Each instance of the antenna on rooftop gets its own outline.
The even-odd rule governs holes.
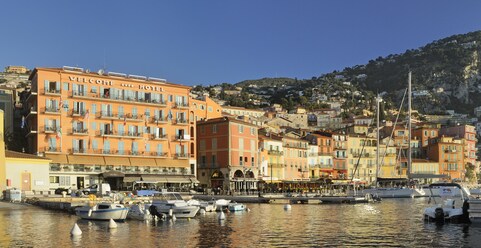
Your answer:
[[[104,58],[103,69],[105,72],[106,68],[106,50],[104,47]]]

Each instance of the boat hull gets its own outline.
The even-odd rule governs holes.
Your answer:
[[[229,211],[233,212],[240,211],[245,211],[246,207],[244,204],[236,203],[234,204],[229,204],[228,207]]]
[[[191,218],[195,217],[197,213],[200,209],[198,206],[178,206],[174,207],[168,206],[155,206],[158,212],[166,215],[169,216],[170,212],[170,210],[172,210],[172,214],[177,218]]]
[[[82,208],[76,210],[76,213],[80,218],[90,220],[108,220],[112,219],[118,221],[124,221],[126,218],[129,210],[128,208],[108,209],[102,209],[94,210],[90,211],[90,208]]]
[[[362,194],[371,194],[375,196],[377,196],[381,198],[412,198],[417,197],[424,196],[425,192],[421,189],[401,188],[377,188],[373,189],[367,189],[362,191]]]

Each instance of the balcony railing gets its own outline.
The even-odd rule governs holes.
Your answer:
[[[180,159],[186,159],[190,157],[189,153],[175,153],[175,158]]]
[[[174,107],[179,108],[189,108],[189,104],[187,103],[180,102],[176,102],[174,105]]]
[[[78,96],[88,96],[88,94],[84,91],[73,91],[72,94],[73,97]]]
[[[270,155],[274,155],[281,156],[283,155],[283,151],[273,150],[268,150],[268,154]]]
[[[45,88],[44,90],[44,94],[47,95],[59,95],[61,94],[60,90],[55,89],[51,89]]]
[[[115,130],[105,130],[103,131],[97,131],[96,135],[97,134],[99,136],[116,137],[135,138],[142,138],[143,134],[144,133],[136,132],[119,132]]]
[[[161,117],[154,117],[156,116],[150,118],[150,120],[151,123],[166,123],[168,122],[168,118],[163,116]]]
[[[97,116],[100,118],[114,119],[118,118],[113,112],[105,111],[102,111],[98,112]]]
[[[176,119],[175,122],[177,124],[188,124],[188,121],[186,119],[180,118],[178,119]]]
[[[150,152],[149,155],[152,156],[163,157],[167,157],[167,152]]]
[[[115,95],[106,94],[93,92],[81,92],[75,91],[71,93],[73,98],[79,97],[78,98],[98,99],[102,99],[119,102],[127,102],[131,103],[131,102],[147,104],[159,106],[164,106],[164,108],[167,104],[166,100],[160,99],[162,100],[148,99],[137,97],[131,97]]]
[[[44,128],[44,132],[47,133],[53,133],[57,132],[57,127],[55,126],[45,126]]]
[[[174,141],[189,141],[190,139],[190,135],[176,135],[174,139]]]
[[[86,110],[82,109],[80,110],[72,110],[72,116],[84,116],[86,114]]]
[[[166,134],[160,134],[158,135],[152,134],[151,137],[152,140],[166,140],[168,139],[168,135]]]
[[[44,147],[43,151],[48,153],[49,152],[54,152],[52,153],[56,152],[60,152],[61,151],[60,147],[52,147],[46,146],[48,147]]]
[[[88,134],[88,129],[82,128],[75,128],[73,129],[72,130],[72,134],[75,135],[77,134],[78,135]]]
[[[333,154],[333,152],[318,152],[318,154],[316,155],[323,156],[332,156]]]
[[[43,112],[46,114],[60,114],[60,108],[54,107],[45,107],[44,109],[43,107]]]
[[[73,154],[86,154],[88,150],[85,148],[74,148],[69,150],[71,151],[70,152]]]

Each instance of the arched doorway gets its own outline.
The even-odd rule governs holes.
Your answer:
[[[211,176],[211,186],[213,189],[220,188],[222,189],[224,180],[224,175],[221,171],[217,170],[213,172]]]

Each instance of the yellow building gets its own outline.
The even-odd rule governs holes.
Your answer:
[[[5,68],[5,72],[8,73],[12,73],[23,74],[27,73],[28,69],[24,66],[8,66],[6,67]]]
[[[6,182],[6,169],[5,152],[4,131],[4,111],[0,109],[0,193],[1,195],[4,190],[6,190],[7,185]]]
[[[361,135],[349,135],[348,140],[348,150],[347,157],[348,179],[354,178],[355,179],[359,179],[363,182],[370,184],[375,180],[376,166],[376,145],[377,147],[376,139],[368,137]]]
[[[259,135],[259,148],[266,152],[267,156],[266,155],[267,164],[261,168],[262,173],[264,176],[264,180],[268,183],[276,183],[285,178],[284,155],[282,137],[273,134],[269,134],[269,136]]]

